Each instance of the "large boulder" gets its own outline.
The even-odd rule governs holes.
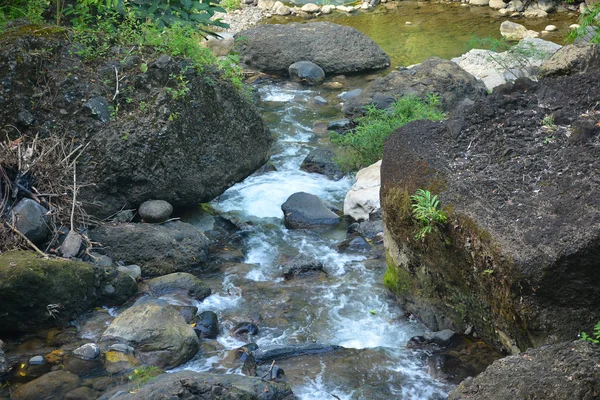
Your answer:
[[[540,76],[545,77],[554,77],[577,74],[589,72],[596,72],[600,71],[600,45],[594,44],[581,43],[568,45],[558,51],[541,66]]]
[[[480,337],[500,348],[514,353],[545,344],[573,338],[581,331],[589,331],[600,318],[600,196],[600,148],[596,145],[600,132],[596,119],[589,115],[589,105],[600,101],[600,72],[536,81],[521,80],[499,87],[488,97],[446,122],[420,121],[404,125],[386,141],[381,169],[382,183],[381,196],[388,264],[385,282],[408,312],[414,313],[433,330],[450,329],[459,332],[471,326]],[[421,225],[412,217],[411,197],[418,189],[426,189],[439,196],[440,203],[447,214],[448,224],[437,227],[422,240],[414,238]]]
[[[192,400],[211,400],[215,398],[233,400],[291,400],[295,398],[291,390],[287,384],[266,381],[259,378],[233,374],[222,374],[200,373],[187,370],[169,374],[163,374],[156,378],[147,382],[138,390],[131,392],[126,388],[120,387],[100,397],[99,400],[109,400],[113,399],[124,400],[139,400],[160,398],[165,399]]]
[[[476,377],[467,379],[456,388],[449,396],[449,400],[502,400],[525,399],[580,400],[594,399],[600,397],[600,347],[585,341],[574,341],[545,346],[530,350],[524,353],[503,358],[493,363],[487,370]]]
[[[284,214],[285,226],[290,229],[304,229],[322,226],[329,226],[338,224],[340,221],[340,217],[329,209],[325,203],[318,197],[312,194],[301,192],[293,194],[283,203],[281,207]]]
[[[146,282],[152,294],[158,297],[169,294],[182,293],[201,301],[211,294],[211,289],[197,277],[189,273],[179,272],[151,279]]]
[[[122,312],[109,326],[104,333],[101,340],[107,342],[125,343],[133,347],[140,355],[144,364],[157,366],[164,369],[173,368],[191,359],[199,349],[198,339],[192,327],[188,325],[177,309],[165,301],[146,297],[142,297],[131,307]]]
[[[31,241],[38,244],[47,240],[50,233],[49,225],[49,221],[47,216],[48,210],[37,202],[28,198],[24,198],[15,205],[12,211],[16,220],[15,224],[17,230],[25,236]]]
[[[44,375],[19,387],[12,393],[11,398],[15,400],[35,400],[52,398],[61,399],[67,398],[68,393],[76,389],[81,386],[81,381],[78,376],[69,372],[61,370],[57,370]]]
[[[13,251],[0,255],[0,297],[2,324],[0,324],[0,333],[23,332],[38,330],[46,326],[65,325],[83,313],[96,306],[121,304],[137,292],[137,283],[128,275],[119,271],[114,267],[101,267],[82,262],[78,262],[61,259],[43,259],[33,252]]]
[[[298,61],[310,61],[320,66],[326,74],[337,74],[385,68],[390,65],[390,58],[379,46],[364,34],[353,28],[326,22],[294,23],[282,25],[274,24],[260,25],[238,33],[236,37],[245,38],[236,42],[234,49],[240,54],[241,61],[249,67],[267,72],[287,73],[290,65]]]
[[[486,90],[484,85],[473,76],[451,61],[438,58],[432,56],[416,66],[392,72],[384,77],[380,77],[374,80],[361,94],[344,104],[343,111],[348,114],[360,113],[365,105],[373,104],[379,108],[387,108],[398,97],[409,95],[414,95],[425,99],[430,94],[439,96],[441,108],[446,111],[453,110],[465,102],[471,103],[485,94]]]
[[[0,122],[2,126],[19,124],[17,120],[24,110],[32,115],[31,124],[21,128],[21,134],[33,137],[62,133],[85,149],[78,159],[77,177],[79,192],[78,199],[89,213],[101,219],[109,216],[124,208],[135,208],[147,199],[163,199],[176,207],[193,206],[213,199],[235,183],[244,179],[266,162],[273,139],[257,110],[233,84],[208,66],[200,73],[185,60],[177,60],[167,56],[148,55],[146,59],[129,54],[122,48],[114,47],[106,60],[96,59],[89,65],[77,55],[77,51],[63,32],[53,28],[24,27],[2,37],[0,47],[0,75],[6,84],[0,102]],[[39,49],[52,49],[40,60]],[[32,107],[31,96],[44,107]],[[47,82],[42,92],[36,84],[41,81]],[[119,78],[118,93],[115,84],[115,76]],[[109,103],[114,109],[111,114]]]
[[[381,160],[361,170],[356,174],[356,181],[346,195],[344,202],[344,214],[357,221],[369,220],[372,213],[378,214],[380,210],[380,200],[379,196],[380,188],[380,174]]]
[[[173,221],[161,225],[133,223],[117,224],[106,224],[90,231],[89,235],[92,240],[101,244],[102,248],[98,250],[105,253],[116,261],[121,261],[127,264],[135,264],[140,266],[144,275],[149,276],[163,275],[179,271],[188,271],[200,266],[207,258],[209,241],[201,231],[192,225],[178,221]]]

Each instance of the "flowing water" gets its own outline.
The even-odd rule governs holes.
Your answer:
[[[386,264],[381,250],[371,251],[338,252],[336,245],[346,238],[347,224],[324,230],[289,230],[284,227],[281,205],[293,193],[303,191],[311,193],[339,207],[353,182],[351,178],[333,181],[321,175],[300,171],[300,164],[311,149],[318,145],[320,138],[312,132],[312,121],[331,118],[340,111],[334,107],[318,107],[313,104],[313,97],[320,94],[334,100],[335,94],[288,85],[266,84],[258,89],[260,97],[259,106],[265,119],[278,138],[271,160],[278,170],[250,177],[231,188],[212,204],[216,209],[250,223],[241,245],[245,255],[245,264],[232,264],[208,280],[216,292],[198,305],[200,311],[209,310],[216,312],[225,328],[216,345],[206,346],[198,358],[179,368],[203,371],[240,372],[239,365],[227,363],[227,351],[246,344],[226,332],[237,321],[260,316],[259,333],[251,339],[262,349],[308,343],[344,346],[342,350],[320,355],[305,356],[278,361],[294,391],[302,399],[332,399],[334,395],[341,399],[443,399],[450,387],[433,379],[427,374],[423,354],[403,348],[409,338],[424,333],[424,327],[417,321],[406,317],[396,303],[388,296],[382,283]],[[329,274],[285,281],[282,277],[282,263],[299,254],[304,254],[321,260]],[[188,220],[205,229],[210,228],[210,215],[199,215]]]

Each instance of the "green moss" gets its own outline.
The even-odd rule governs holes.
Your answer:
[[[385,287],[396,295],[406,294],[412,286],[411,281],[411,277],[408,271],[396,265],[391,257],[387,251],[386,254],[387,268],[383,278]]]

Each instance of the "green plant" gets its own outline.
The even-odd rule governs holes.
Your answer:
[[[581,340],[585,340],[595,344],[600,344],[600,321],[594,326],[594,330],[591,336],[587,334],[584,332],[581,333]]]
[[[126,3],[138,19],[144,20],[148,19],[153,20],[159,28],[170,26],[178,25],[194,27],[207,34],[213,34],[202,27],[207,26],[228,27],[228,25],[223,23],[219,20],[210,20],[216,12],[226,12],[226,10],[208,0],[131,0]]]
[[[220,3],[227,11],[232,11],[241,8],[241,4],[240,0],[221,0]]]
[[[136,384],[138,389],[142,386],[141,385],[161,374],[165,372],[159,368],[155,366],[141,366],[141,367],[134,369],[132,373],[128,375],[128,379],[132,382]]]
[[[596,2],[596,3],[588,7],[585,12],[581,14],[578,28],[572,30],[567,39],[569,41],[574,41],[577,39],[585,39],[589,38],[590,43],[600,44],[600,2]],[[591,32],[593,28],[595,31]]]
[[[414,96],[407,96],[399,98],[387,109],[381,110],[372,105],[366,106],[364,115],[356,119],[357,127],[353,130],[343,134],[330,132],[331,142],[339,146],[339,151],[344,154],[336,160],[345,171],[355,170],[369,165],[382,158],[384,141],[389,135],[401,126],[411,121],[421,119],[440,120],[444,117],[437,107],[439,101],[437,97],[430,95],[424,100]]]
[[[552,114],[546,114],[542,120],[541,123],[543,126],[553,130],[554,129],[556,128],[554,117]]]
[[[445,224],[447,221],[447,215],[439,208],[439,203],[437,195],[433,195],[428,191],[422,189],[418,189],[415,195],[411,196],[413,212],[412,213],[414,218],[420,223],[421,227],[415,235],[415,240],[424,240],[427,234],[431,233],[438,224]]]

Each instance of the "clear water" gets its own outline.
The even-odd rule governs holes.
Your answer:
[[[308,192],[341,207],[346,193],[353,183],[352,177],[336,181],[298,170],[302,160],[319,143],[319,137],[312,133],[312,121],[331,118],[331,108],[312,106],[312,99],[319,94],[337,100],[336,93],[288,86],[265,85],[259,88],[261,112],[278,139],[271,159],[278,171],[251,177],[231,188],[211,204],[218,210],[235,215],[245,221],[251,221],[252,225],[242,244],[247,264],[232,265],[214,276],[208,281],[216,292],[198,305],[199,309],[216,311],[224,328],[215,345],[179,369],[241,373],[239,366],[227,364],[227,351],[242,346],[245,342],[228,334],[227,330],[248,316],[260,314],[259,334],[252,338],[262,349],[285,345],[312,343],[340,345],[344,350],[318,356],[306,356],[279,361],[294,392],[301,399],[331,399],[333,394],[342,399],[444,399],[450,387],[428,376],[422,354],[403,349],[409,337],[423,333],[424,327],[417,321],[405,318],[403,312],[389,296],[382,284],[386,261],[374,258],[367,252],[339,253],[335,246],[346,237],[346,224],[323,231],[288,230],[284,227],[281,205],[291,194],[301,191]],[[280,263],[299,254],[307,254],[323,261],[329,275],[283,281]]]

